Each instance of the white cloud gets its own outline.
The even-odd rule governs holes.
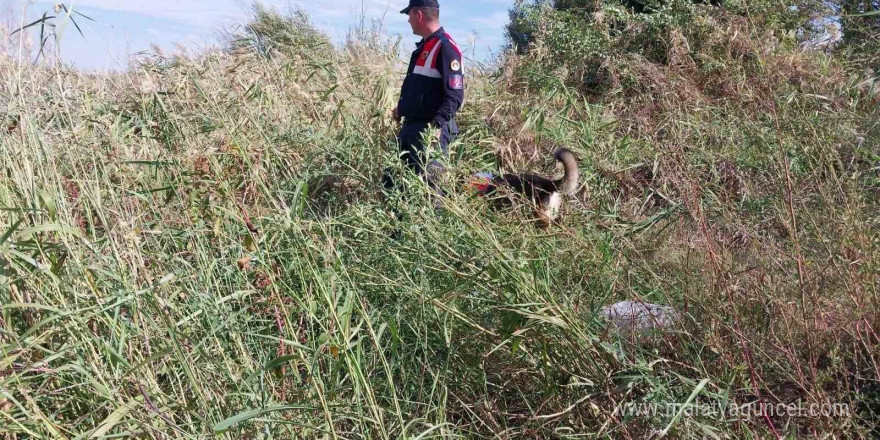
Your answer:
[[[205,0],[192,0],[188,1],[162,0],[141,1],[123,0],[81,0],[72,2],[74,10],[78,7],[92,7],[115,12],[132,13],[161,18],[169,20],[185,22],[202,27],[210,26],[217,16],[236,15],[244,10],[236,6],[231,2],[213,2]]]
[[[183,23],[202,28],[210,28],[222,24],[239,21],[250,12],[251,1],[239,0],[214,1],[210,0],[153,0],[147,1],[121,0],[81,0],[73,2],[74,7],[92,7],[116,12],[140,14]],[[288,10],[291,6],[301,8],[317,19],[326,19],[330,18],[341,19],[347,18],[356,19],[362,15],[368,18],[395,16],[407,4],[407,0],[344,0],[307,2],[302,0],[291,1],[285,0],[262,0],[263,4],[274,7],[283,12]]]
[[[502,28],[506,25],[509,20],[509,15],[507,11],[498,11],[487,17],[483,17],[471,18],[468,21],[478,26],[486,28]]]
[[[339,18],[350,18],[354,20],[360,19],[362,16],[366,19],[377,18],[383,18],[387,20],[399,17],[399,11],[407,5],[407,1],[393,0],[339,0],[323,5],[317,5],[313,3],[306,3],[302,1],[293,2],[316,18],[336,17]]]

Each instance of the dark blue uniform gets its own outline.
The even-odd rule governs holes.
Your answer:
[[[448,145],[458,136],[458,129],[453,117],[464,101],[464,79],[461,52],[455,43],[442,27],[418,43],[416,49],[412,54],[402,87],[397,109],[404,122],[398,136],[399,147],[408,166],[419,174],[423,173],[425,160],[424,156],[425,148],[421,140],[422,133],[430,126],[441,130],[440,146],[444,157],[448,157]]]

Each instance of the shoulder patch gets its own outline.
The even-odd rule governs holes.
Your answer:
[[[456,71],[460,70],[460,63],[459,61],[454,59],[454,60],[451,61],[450,66],[451,70]]]
[[[449,77],[449,88],[454,89],[458,90],[463,89],[463,79],[462,75],[453,75]]]

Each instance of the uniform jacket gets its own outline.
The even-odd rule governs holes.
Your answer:
[[[464,100],[464,88],[463,69],[461,52],[451,37],[442,28],[417,43],[417,48],[412,54],[402,87],[398,107],[398,113],[409,121],[430,122],[437,127],[441,127],[452,119]]]

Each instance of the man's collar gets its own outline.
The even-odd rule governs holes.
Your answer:
[[[415,45],[420,46],[432,38],[439,36],[440,34],[445,32],[443,27],[441,26],[433,33],[427,37],[422,39],[418,42]]]

